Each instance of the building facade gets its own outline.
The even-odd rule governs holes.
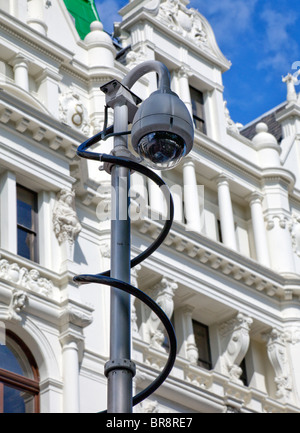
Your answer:
[[[175,366],[166,382],[149,398],[135,407],[135,412],[270,413],[298,413],[300,409],[300,164],[300,101],[291,74],[284,78],[288,88],[287,100],[246,127],[233,123],[223,95],[222,73],[230,73],[230,64],[218,47],[211,26],[199,12],[188,7],[188,0],[132,0],[119,12],[123,20],[116,24],[114,40],[105,32],[91,1],[80,0],[89,13],[80,17],[90,21],[90,31],[84,35],[85,22],[79,26],[71,0],[0,0],[0,294],[0,411],[56,413],[65,412],[93,413],[106,409],[106,380],[104,366],[109,357],[109,289],[94,284],[78,286],[72,280],[77,274],[102,272],[110,268],[110,176],[94,162],[80,159],[75,153],[79,144],[103,129],[105,96],[98,88],[112,79],[121,80],[136,65],[146,60],[159,60],[167,66],[171,75],[172,88],[186,104],[194,120],[195,134],[193,150],[178,167],[160,174],[174,193],[175,221],[167,240],[152,256],[132,270],[132,284],[143,290],[159,303],[173,322],[178,340],[178,352]],[[132,299],[132,356],[137,368],[134,384],[134,393],[150,385],[166,362],[168,349],[160,323],[143,304]],[[160,191],[148,180],[135,172],[132,176],[133,200],[144,204],[140,217],[132,219],[132,257],[145,249],[162,226],[165,209]],[[142,99],[146,99],[156,88],[156,76],[152,72],[138,81],[132,90]],[[113,148],[112,138],[100,145],[108,153]],[[109,123],[113,123],[113,112],[109,109]]]

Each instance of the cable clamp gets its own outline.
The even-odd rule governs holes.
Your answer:
[[[127,370],[131,372],[132,373],[132,377],[134,377],[136,373],[136,366],[134,362],[128,359],[119,359],[115,360],[111,360],[109,361],[105,364],[104,372],[106,377],[108,377],[108,374],[113,370]]]

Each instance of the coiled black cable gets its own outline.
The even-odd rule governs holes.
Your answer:
[[[133,160],[117,156],[86,151],[93,145],[114,135],[124,135],[131,132],[126,132],[115,134],[112,127],[107,127],[107,116],[105,116],[105,127],[103,131],[90,138],[79,146],[77,151],[77,155],[83,158],[125,167],[131,170],[139,172],[149,178],[161,188],[166,200],[168,209],[167,218],[159,235],[152,244],[136,257],[131,260],[130,267],[132,268],[142,262],[156,250],[157,250],[166,238],[171,228],[174,216],[174,205],[171,193],[163,180],[153,171]],[[102,273],[93,275],[88,274],[75,276],[73,280],[79,284],[97,283],[117,288],[126,292],[136,297],[146,304],[159,318],[163,324],[166,330],[169,343],[169,352],[167,361],[164,368],[159,375],[149,386],[133,397],[133,406],[139,403],[152,394],[166,380],[174,365],[177,351],[177,342],[174,329],[168,317],[155,301],[144,292],[130,284],[110,277],[110,270]],[[107,107],[105,112],[107,115]]]

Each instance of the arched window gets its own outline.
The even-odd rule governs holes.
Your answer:
[[[36,363],[31,353],[27,347],[14,333],[7,331],[5,345],[0,345],[0,413],[39,413],[39,375]]]

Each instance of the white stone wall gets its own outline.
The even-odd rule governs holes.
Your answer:
[[[185,7],[186,1],[158,1],[132,1],[120,11],[124,21],[115,27],[124,48],[132,44],[124,65],[115,60],[116,50],[99,23],[93,24],[89,35],[81,42],[62,0],[0,0],[0,165],[1,209],[0,232],[0,320],[25,341],[37,361],[41,378],[41,412],[96,412],[106,408],[106,384],[104,365],[109,356],[109,290],[95,285],[77,287],[73,282],[73,276],[83,273],[96,273],[109,269],[110,254],[110,221],[99,220],[97,208],[109,204],[109,176],[98,169],[98,163],[80,160],[76,155],[77,145],[103,128],[105,98],[98,87],[114,78],[120,80],[134,66],[148,59],[160,60],[169,67],[173,87],[191,111],[189,84],[203,92],[207,135],[195,130],[194,150],[179,168],[162,175],[170,187],[179,187],[175,192],[176,220],[164,246],[132,272],[132,282],[158,300],[174,319],[179,351],[171,377],[154,395],[134,409],[143,412],[226,412],[234,409],[244,412],[299,412],[300,381],[298,364],[300,343],[299,283],[300,279],[299,244],[299,222],[300,208],[298,154],[300,108],[296,99],[277,117],[283,126],[284,138],[280,146],[264,124],[258,125],[256,137],[251,141],[243,137],[231,119],[223,99],[222,74],[231,67],[218,48],[210,25],[200,13]],[[166,360],[162,331],[147,309],[132,301],[133,357],[138,366],[133,388],[137,391],[149,384]],[[17,182],[35,191],[39,198],[39,263],[31,262],[16,255],[16,186]],[[147,181],[134,174],[134,189],[141,193],[152,217],[132,222],[132,255],[136,256],[161,225],[155,218],[156,213],[164,210],[159,192]],[[208,325],[213,368],[209,371],[197,366],[197,349],[193,332],[192,319]],[[155,76],[148,74],[131,89],[144,99],[156,88]],[[245,358],[249,386],[242,384],[240,365]],[[113,142],[109,140],[101,146],[109,153]],[[204,203],[199,190],[198,185],[204,186]],[[113,112],[109,113],[109,122],[113,122]]]

